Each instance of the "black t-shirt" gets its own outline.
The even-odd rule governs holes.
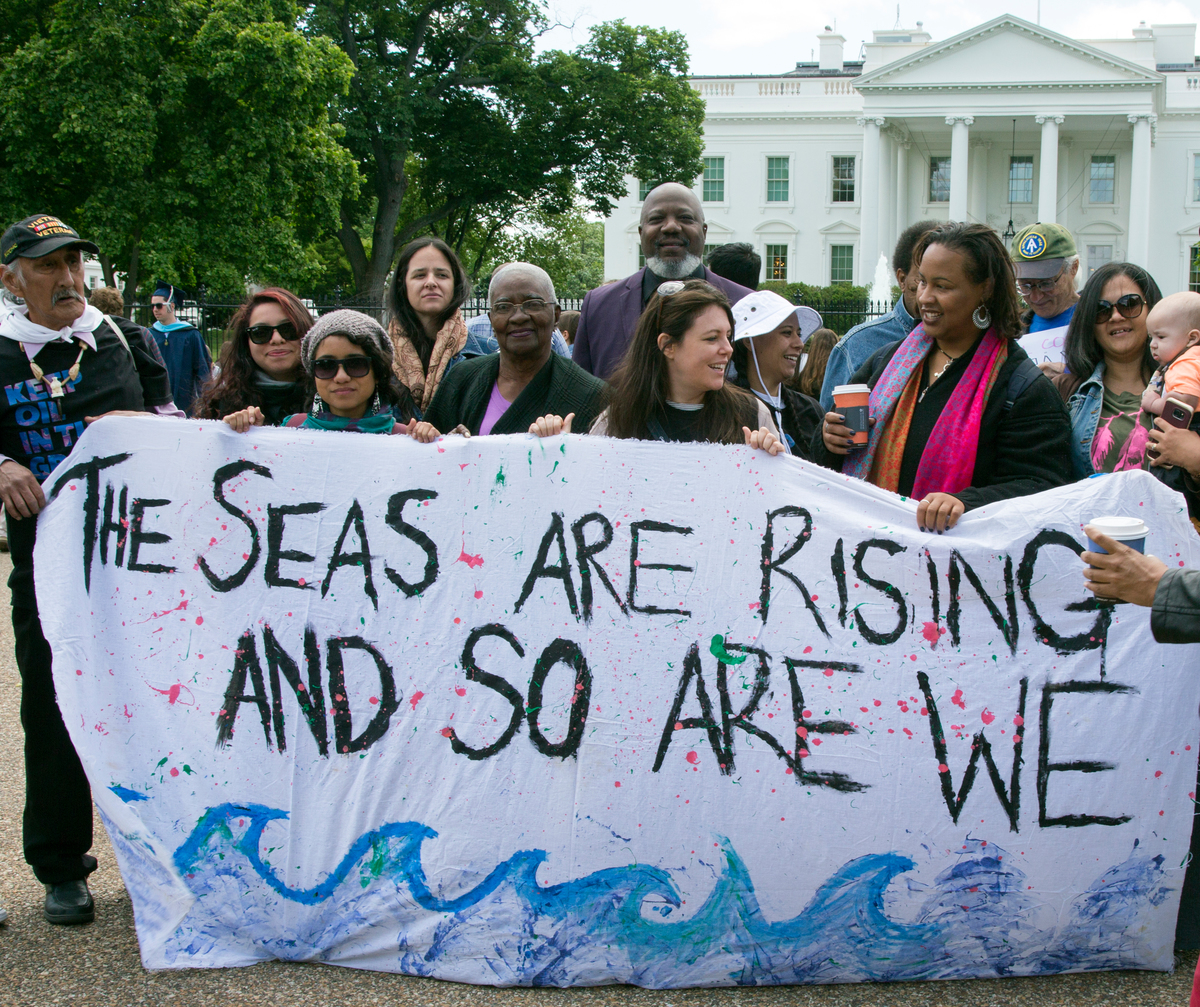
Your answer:
[[[80,343],[56,341],[42,348],[35,359],[47,379],[58,376],[65,390],[61,399],[53,399],[46,382],[35,379],[26,355],[16,340],[0,337],[0,383],[3,387],[3,398],[0,402],[0,452],[30,469],[41,482],[65,458],[84,429],[84,418],[115,410],[145,410],[171,402],[169,378],[156,347],[140,327],[120,317],[113,319],[127,337],[128,350],[105,320],[93,332],[97,348],[84,350],[77,379],[68,381],[68,373],[78,354]]]

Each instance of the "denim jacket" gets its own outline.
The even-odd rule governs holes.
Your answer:
[[[1105,362],[1100,360],[1091,374],[1069,398],[1068,407],[1072,429],[1071,451],[1073,464],[1078,478],[1086,478],[1094,474],[1091,449],[1103,405]]]
[[[847,383],[852,375],[878,350],[887,345],[905,339],[911,332],[918,322],[905,310],[903,298],[900,298],[892,311],[883,317],[856,325],[834,346],[829,355],[820,396],[821,409],[825,412],[833,410],[833,389],[838,385]]]

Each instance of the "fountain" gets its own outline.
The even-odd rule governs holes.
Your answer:
[[[869,304],[873,307],[877,304],[882,305],[885,311],[891,309],[891,291],[894,281],[892,273],[889,268],[886,254],[881,253],[875,269],[873,280],[869,286],[867,295]]]

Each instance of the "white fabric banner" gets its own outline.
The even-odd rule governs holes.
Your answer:
[[[656,987],[1020,975],[1128,967],[1168,970],[1193,813],[1200,695],[1195,648],[1154,644],[1145,608],[1095,605],[1081,583],[1082,523],[1105,513],[1143,516],[1152,530],[1146,547],[1171,565],[1200,565],[1200,544],[1177,497],[1144,472],[1110,476],[971,512],[946,536],[918,533],[913,502],[799,461],[742,448],[513,436],[416,444],[407,438],[268,429],[240,436],[217,424],[122,417],[94,424],[45,486],[55,496],[38,521],[37,591],[62,711],[89,776],[132,898],[143,960],[148,968],[235,966],[267,959],[312,960],[492,985],[633,983]]]

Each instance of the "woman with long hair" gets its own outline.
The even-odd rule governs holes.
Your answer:
[[[193,416],[205,419],[224,419],[236,430],[244,431],[256,425],[280,425],[288,415],[304,409],[306,394],[305,378],[300,359],[300,341],[314,323],[311,314],[295,295],[283,288],[267,288],[249,298],[231,318],[219,361],[219,374],[207,384],[193,407]]]
[[[1065,335],[1066,372],[1053,379],[1067,406],[1072,426],[1071,451],[1076,476],[1082,479],[1095,473],[1143,468],[1154,416],[1142,411],[1142,395],[1157,366],[1152,356],[1146,325],[1148,313],[1162,297],[1158,284],[1144,268],[1128,262],[1105,263],[1088,277]]]
[[[664,282],[648,302],[620,365],[612,376],[609,404],[589,432],[623,439],[746,444],[777,454],[784,449],[766,406],[749,393],[726,382],[725,373],[732,354],[733,315],[726,294],[702,280]]]
[[[991,227],[950,221],[925,234],[913,252],[919,275],[917,299],[921,320],[907,338],[878,350],[850,379],[870,387],[869,412],[872,425],[866,447],[854,448],[852,432],[837,412],[826,413],[821,434],[814,439],[814,457],[824,464],[919,501],[916,518],[920,528],[941,533],[953,527],[965,511],[999,500],[1038,492],[1071,481],[1070,426],[1061,398],[1017,343],[1019,310],[1013,268],[1008,253]]]
[[[793,385],[798,391],[815,399],[819,399],[823,386],[827,366],[831,351],[838,341],[838,335],[830,328],[819,328],[809,338],[804,347],[806,356],[802,367]]]
[[[455,252],[441,239],[429,236],[410,241],[402,250],[387,293],[387,303],[390,313],[389,331],[394,347],[395,368],[402,383],[408,388],[419,414],[427,410],[447,370],[461,359],[468,333],[460,308],[470,294],[469,281]]]

